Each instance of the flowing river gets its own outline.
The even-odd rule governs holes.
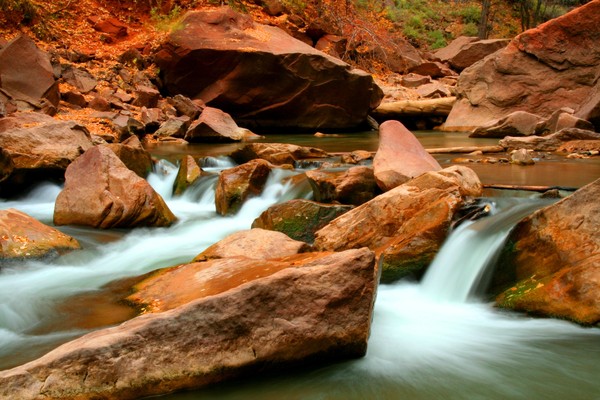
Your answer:
[[[525,197],[494,197],[495,211],[493,216],[462,225],[453,232],[421,282],[404,281],[379,287],[367,357],[314,370],[226,383],[200,391],[162,396],[164,400],[223,399],[600,399],[600,331],[553,319],[535,319],[519,314],[498,310],[478,295],[485,287],[486,268],[493,264],[495,251],[516,221],[547,203]],[[129,309],[121,310],[108,300],[102,288],[111,281],[143,274],[158,268],[188,261],[207,247],[233,232],[249,228],[253,220],[270,205],[290,199],[311,196],[305,188],[292,186],[286,178],[294,172],[279,170],[273,173],[262,196],[248,201],[237,215],[225,218],[217,216],[214,205],[214,179],[208,179],[175,199],[170,193],[177,167],[164,160],[148,179],[180,220],[171,228],[98,231],[86,228],[60,227],[63,231],[76,237],[85,248],[49,262],[29,262],[5,265],[0,271],[0,371],[33,359],[59,344],[95,328],[116,323],[131,317]],[[548,184],[536,175],[544,166],[529,167],[530,175],[521,184],[583,185],[600,176],[600,165],[596,162],[583,164],[548,159],[555,180]],[[17,201],[0,201],[0,209],[13,207],[51,225],[55,197],[61,189],[58,185],[44,184]],[[366,137],[353,143],[353,148],[339,148],[334,150],[372,149],[372,138]],[[564,170],[561,163],[578,166],[579,172],[565,178],[554,172]],[[216,171],[230,165],[225,158],[213,158],[209,168]],[[178,158],[172,150],[154,149],[159,156]],[[507,178],[496,169],[496,175],[483,175],[482,180]],[[451,162],[449,158],[438,158],[442,164]],[[327,147],[312,139],[315,147]],[[425,135],[421,141],[433,140]],[[213,155],[221,152],[211,148]]]

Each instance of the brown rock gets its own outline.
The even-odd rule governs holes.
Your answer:
[[[243,204],[248,198],[260,195],[265,185],[271,170],[271,164],[265,160],[257,159],[238,166],[233,168],[226,169],[220,173],[215,193],[216,212],[221,215],[234,214],[241,208]]]
[[[78,241],[70,236],[40,222],[26,214],[17,210],[12,209],[0,210],[0,265],[8,260],[17,260],[27,258],[38,258],[58,255],[73,250],[81,248]]]
[[[573,115],[573,110],[570,108],[564,107],[556,111],[545,121],[540,122],[536,128],[535,133],[542,136],[557,132],[566,128],[575,128],[594,131],[594,125],[588,121],[579,118]]]
[[[556,110],[567,106],[577,111],[586,99],[591,96],[600,64],[600,41],[597,34],[597,28],[600,23],[600,2],[592,1],[560,17],[525,32],[513,39],[509,45],[463,71],[460,76],[457,87],[458,100],[444,125],[444,130],[471,130],[493,119],[501,118],[515,111],[525,111],[547,118]]]
[[[52,169],[63,170],[81,154],[92,146],[91,137],[86,128],[72,121],[54,121],[27,128],[14,128],[6,130],[0,135],[0,146],[10,154],[16,169]]]
[[[560,146],[557,150],[557,152],[562,153],[583,153],[600,152],[600,139],[596,140],[575,140],[566,142]]]
[[[470,180],[475,174],[466,167],[455,166],[451,169],[426,173],[401,185],[346,213],[337,218],[316,233],[313,247],[317,250],[337,251],[366,246],[375,251],[383,259],[382,281],[392,281],[411,273],[419,273],[428,265],[445,239],[453,216],[463,203],[463,193],[471,193],[481,195],[481,184]],[[479,185],[479,192],[472,191]]]
[[[159,91],[152,87],[140,85],[136,89],[134,95],[134,99],[132,103],[134,106],[150,108],[155,108],[158,104],[158,100],[160,99],[160,95]]]
[[[163,122],[155,133],[156,137],[168,137],[183,138],[187,129],[189,125],[189,117],[180,118],[182,117],[177,118],[171,117],[167,121]]]
[[[341,157],[341,162],[348,164],[359,164],[373,159],[373,155],[370,151],[360,150],[356,150],[349,153],[343,154]]]
[[[201,253],[196,256],[193,261],[196,262],[214,259],[236,257],[243,257],[252,259],[265,260],[291,256],[308,251],[310,247],[307,243],[292,239],[285,234],[280,232],[258,228],[254,228],[249,230],[240,231],[230,235],[217,243],[210,246]]]
[[[326,34],[319,38],[314,48],[337,58],[341,58],[345,53],[347,49],[347,45],[348,41],[347,38],[341,36],[329,34]]]
[[[143,226],[169,226],[177,219],[168,208],[161,196],[157,194],[147,182],[132,171],[108,148],[104,146],[96,146],[87,151],[71,164],[67,169],[65,175],[65,186],[55,201],[54,220],[55,225],[82,225],[100,228],[134,227]]]
[[[461,71],[489,55],[507,46],[511,40],[507,39],[469,40],[473,38],[468,37],[460,42],[460,47],[453,44],[460,39],[459,37],[446,48],[438,51],[434,55],[443,61],[447,61],[451,67],[458,71]]]
[[[230,114],[238,124],[250,128],[268,129],[285,127],[310,130],[352,128],[364,123],[370,111],[376,107],[384,95],[369,74],[352,68],[347,64],[293,38],[278,28],[253,22],[249,16],[239,14],[228,7],[187,13],[181,22],[184,28],[173,32],[154,57],[166,89],[171,94],[182,94],[190,98],[203,100],[208,106],[218,108]],[[273,85],[273,77],[277,77],[277,85]]]
[[[540,210],[519,222],[510,234],[499,264],[500,268],[496,276],[496,285],[503,287],[515,285],[503,293],[497,300],[500,306],[542,315],[569,319],[585,325],[600,323],[600,241],[598,229],[600,222],[600,180],[597,180],[555,204]]]
[[[86,70],[85,70],[71,66],[68,66],[63,69],[62,74],[62,78],[68,83],[76,88],[82,93],[86,94],[90,92],[96,88],[98,81]]]
[[[389,190],[425,172],[440,170],[441,166],[423,147],[415,136],[398,121],[390,120],[380,124],[379,135],[379,146],[373,161],[373,166],[376,182],[383,191]]]
[[[0,49],[0,86],[2,93],[12,99],[19,110],[25,110],[36,109],[49,110],[48,114],[54,114],[59,104],[60,96],[57,84],[49,57],[46,53],[37,48],[33,40],[24,35],[20,35],[11,41]],[[49,107],[53,108],[54,112],[51,112]]]
[[[313,190],[314,199],[318,202],[327,203],[338,202],[342,204],[359,205],[371,200],[375,195],[377,190],[377,186],[372,168],[365,166],[356,166],[344,171],[310,170],[305,173]]]
[[[258,158],[263,159],[275,165],[292,164],[296,161],[311,158],[322,158],[329,157],[329,154],[322,150],[317,148],[300,146],[291,144],[271,143],[251,143],[240,148],[231,153],[230,157],[240,164]]]
[[[139,176],[145,179],[151,171],[152,172],[154,165],[150,154],[142,145],[137,136],[132,136],[120,144],[111,144],[105,145],[114,152],[125,165],[128,168],[134,172]]]
[[[174,96],[171,100],[173,106],[177,111],[180,115],[184,115],[190,118],[190,120],[194,120],[199,117],[203,110],[204,110],[205,106],[201,106],[197,103],[201,101],[194,101],[182,95],[179,94]]]
[[[230,115],[218,109],[210,107],[205,107],[199,118],[190,125],[184,137],[187,142],[222,142],[241,141],[244,137],[244,132],[235,122]]]
[[[516,150],[511,153],[510,160],[511,164],[521,165],[525,166],[526,165],[534,165],[535,163],[530,153],[525,149],[520,149]]]
[[[423,98],[434,98],[447,97],[452,96],[452,92],[448,88],[447,86],[441,83],[437,82],[434,82],[422,85],[417,88],[416,91],[419,96]]]
[[[428,76],[432,78],[440,78],[448,76],[453,76],[457,74],[446,65],[439,62],[428,62],[424,62],[419,65],[409,69],[409,72],[421,75]]]
[[[93,25],[94,29],[99,32],[105,33],[117,38],[121,38],[128,35],[128,27],[117,19],[112,17],[105,19],[101,19],[97,17],[91,17],[90,21]]]
[[[582,103],[580,107],[575,114],[576,117],[590,121],[594,126],[596,131],[600,131],[600,82],[594,86],[587,98]]]
[[[14,169],[14,164],[11,156],[9,152],[1,148],[0,149],[0,182],[6,180],[12,173]]]
[[[178,171],[178,172],[173,185],[173,195],[181,195],[202,176],[203,172],[201,168],[194,158],[189,155],[187,155],[182,158]]]
[[[416,88],[422,85],[426,84],[431,83],[431,77],[417,74],[413,73],[410,73],[401,77],[401,85],[408,88]]]
[[[284,233],[291,238],[300,241],[308,243],[313,243],[316,231],[317,231],[339,216],[352,209],[353,207],[348,205],[324,204],[309,200],[299,199],[295,199],[282,203],[273,205],[263,212],[252,224],[252,228],[259,228],[277,231]]]
[[[557,151],[558,149],[563,143],[574,140],[600,140],[600,133],[574,128],[567,128],[555,133],[542,137],[538,136],[522,137],[507,137],[499,141],[499,144],[508,150],[518,149],[520,148],[538,151]]]
[[[197,288],[194,294],[198,299],[166,312],[147,314],[113,327],[90,333],[61,346],[38,360],[10,370],[0,372],[0,397],[25,400],[39,398],[41,391],[48,398],[107,398],[132,399],[200,387],[258,372],[281,371],[299,364],[316,363],[322,364],[365,355],[376,288],[375,257],[367,248],[334,254],[306,254],[297,256],[281,270],[258,279],[238,268],[235,281],[220,264],[228,260],[215,260],[215,272],[194,270],[179,275],[186,286],[204,287],[219,295],[203,297]],[[173,292],[160,288],[161,302]],[[253,260],[254,270],[260,272],[260,265],[266,263]],[[187,267],[191,269],[208,265],[200,262]],[[177,286],[176,294],[183,288]]]
[[[485,137],[494,138],[503,138],[507,136],[517,137],[533,135],[536,131],[536,128],[543,119],[537,115],[522,111],[516,111],[506,116],[497,120],[493,120],[475,129],[469,136],[473,138],[481,138]]]

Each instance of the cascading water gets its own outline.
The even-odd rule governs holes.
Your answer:
[[[541,204],[518,200],[508,206],[499,203],[501,211],[494,216],[462,226],[453,233],[437,257],[422,283],[404,282],[379,287],[367,357],[309,372],[227,384],[201,391],[164,396],[164,400],[203,399],[440,399],[597,399],[600,392],[600,362],[600,334],[598,329],[587,329],[562,321],[546,319],[532,319],[516,314],[499,311],[472,296],[493,251],[517,220]],[[273,175],[263,195],[248,202],[235,217],[218,217],[214,205],[214,179],[209,178],[179,197],[170,196],[175,165],[162,163],[160,172],[149,179],[180,220],[170,228],[107,231],[102,233],[86,228],[62,228],[84,242],[84,249],[64,256],[50,263],[29,262],[0,269],[0,369],[19,364],[60,342],[84,332],[55,329],[49,333],[35,334],[36,328],[57,317],[55,303],[71,295],[96,290],[108,282],[122,277],[139,275],[154,269],[188,261],[208,246],[235,231],[249,228],[251,223],[265,208],[276,202],[305,195],[289,184],[281,184],[281,178],[292,172],[279,171]],[[0,203],[0,208],[17,208],[47,223],[51,223],[54,200],[61,188],[45,184],[21,201]]]

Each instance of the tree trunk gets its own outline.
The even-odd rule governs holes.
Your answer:
[[[478,35],[479,39],[487,39],[488,31],[488,22],[491,4],[491,0],[482,0],[482,8],[481,15],[479,23],[478,31]]]

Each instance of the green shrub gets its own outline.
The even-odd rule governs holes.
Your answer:
[[[457,12],[462,19],[463,23],[467,24],[472,23],[476,24],[479,22],[481,15],[481,10],[479,6],[470,5]]]
[[[474,23],[467,23],[463,28],[462,35],[467,36],[477,36],[478,34],[478,25]]]
[[[436,31],[431,31],[427,33],[427,39],[429,44],[432,49],[438,49],[446,46],[447,42],[442,31],[440,30],[434,30]]]
[[[37,15],[37,7],[29,0],[0,0],[0,11],[6,13],[10,13],[19,14],[21,17],[21,23],[28,24],[32,22]]]

